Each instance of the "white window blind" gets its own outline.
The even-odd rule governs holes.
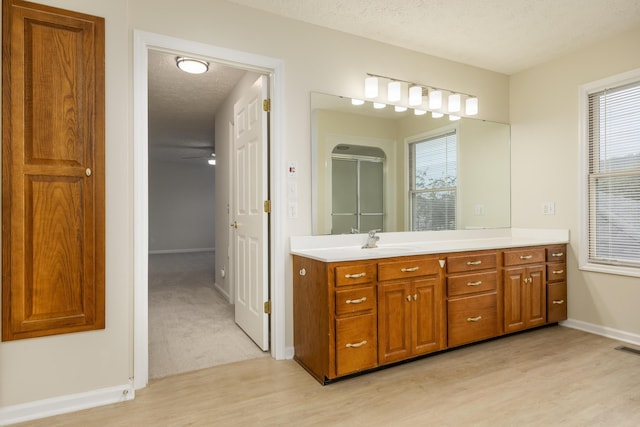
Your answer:
[[[640,81],[588,94],[588,263],[630,267],[640,267]]]
[[[455,130],[437,136],[413,143],[409,145],[410,167],[410,186],[409,191],[411,215],[411,230],[415,231],[456,229],[456,200],[457,170],[457,136]]]

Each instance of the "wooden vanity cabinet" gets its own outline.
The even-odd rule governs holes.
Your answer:
[[[324,384],[334,379],[449,348],[567,319],[566,245],[555,245],[471,251],[453,253],[338,262],[325,262],[293,255],[293,300],[295,360],[320,382]]]
[[[378,359],[380,365],[399,361],[445,348],[443,305],[443,271],[438,258],[421,256],[379,262],[378,267]]]
[[[547,274],[547,323],[553,323],[567,319],[567,292],[566,269],[566,245],[551,246],[546,248]]]
[[[546,294],[546,252],[544,247],[530,247],[503,251],[504,262],[503,275],[505,333],[513,332],[545,324],[546,320],[547,305]]]
[[[500,320],[500,308],[498,294],[498,255],[496,251],[471,252],[473,253],[454,254],[447,257],[447,315],[448,347],[456,346],[497,336],[501,333]]]
[[[377,320],[376,287],[377,265],[374,261],[327,263],[293,255],[294,285],[293,291],[295,359],[319,381],[323,383],[338,377],[377,367]]]

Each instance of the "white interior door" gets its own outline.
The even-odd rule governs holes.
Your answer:
[[[264,304],[268,299],[268,214],[264,212],[264,201],[268,199],[267,158],[267,118],[263,108],[263,100],[267,98],[267,90],[266,77],[260,76],[252,86],[234,105],[234,136],[233,141],[234,177],[232,187],[233,211],[231,216],[233,231],[233,275],[235,282],[235,322],[264,350],[269,350],[269,317],[264,312]]]

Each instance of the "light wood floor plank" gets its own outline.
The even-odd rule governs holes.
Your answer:
[[[615,350],[620,343],[606,338],[562,327],[553,326],[470,346],[365,375],[322,386],[293,361],[277,361],[267,358],[245,361],[160,379],[138,393],[133,401],[22,424],[26,426],[286,426],[614,426],[640,426],[640,356]]]

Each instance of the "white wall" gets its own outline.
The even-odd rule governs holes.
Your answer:
[[[164,161],[149,159],[149,252],[177,252],[193,250],[210,250],[215,247],[214,182],[215,167],[209,166],[205,159],[182,161]]]
[[[293,235],[305,235],[311,232],[311,192],[309,103],[311,91],[361,97],[364,74],[371,72],[477,94],[480,100],[480,118],[501,122],[509,122],[507,76],[293,21],[219,1],[200,0],[99,0],[41,0],[42,3],[106,17],[106,216],[107,236],[106,259],[106,330],[0,343],[0,409],[37,400],[93,391],[126,384],[133,373],[133,196],[132,159],[133,155],[132,66],[132,30],[136,29],[282,59],[284,63],[284,151],[274,154],[298,162],[298,192],[299,218],[284,220],[284,234],[273,238],[285,240],[284,249],[288,251],[288,238]],[[292,320],[291,262],[287,252],[280,255],[286,260],[287,275],[285,289],[287,347],[293,345]],[[227,233],[228,225],[217,212],[216,236]],[[285,189],[286,171],[272,171],[273,176]],[[218,178],[216,193],[224,182]]]
[[[640,67],[638,48],[640,44],[640,28],[560,59],[512,76],[511,83],[512,165],[512,218],[514,227],[568,228],[572,232],[568,262],[568,314],[570,319],[633,334],[640,339],[640,311],[637,306],[640,299],[640,279],[629,277],[580,271],[577,267],[578,247],[581,237],[579,233],[579,215],[583,207],[579,205],[579,115],[578,86]],[[555,201],[556,216],[541,215],[543,201]]]

